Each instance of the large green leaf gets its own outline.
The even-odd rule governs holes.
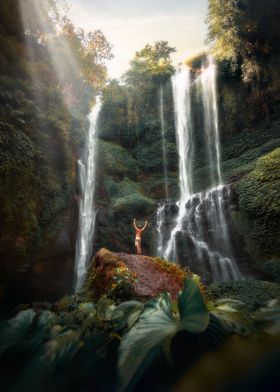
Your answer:
[[[203,332],[207,328],[209,321],[209,314],[198,285],[193,279],[187,279],[184,283],[183,291],[179,293],[178,304],[180,319],[175,317],[172,312],[172,305],[169,293],[160,294],[159,298],[150,300],[145,306],[143,311],[139,318],[138,322],[124,335],[119,350],[119,361],[120,389],[123,390],[129,385],[131,387],[133,383],[137,382],[137,379],[154,358],[160,348],[164,347],[163,343],[168,340],[170,342],[173,336],[180,330],[186,330],[193,333],[198,333]]]
[[[35,351],[37,348],[41,343],[49,338],[50,330],[51,328],[50,321],[54,316],[53,312],[47,311],[43,311],[36,322],[33,327],[31,333],[30,341],[28,343],[28,349],[31,351]]]
[[[36,391],[40,390],[41,381],[48,375],[49,375],[58,367],[65,367],[72,359],[77,352],[83,345],[82,341],[80,339],[80,333],[71,330],[64,334],[57,336],[56,339],[49,341],[40,347],[36,354],[27,365],[21,376],[17,381],[13,388],[14,392],[25,390],[32,391]]]
[[[15,348],[19,349],[24,348],[25,343],[28,339],[32,323],[35,317],[35,313],[33,309],[29,309],[20,312],[13,318],[5,322],[0,325],[0,355],[7,350],[11,348]]]
[[[50,321],[54,315],[52,312],[46,311],[42,312],[40,316],[36,319],[36,314],[33,308],[20,312],[13,318],[3,323],[0,327],[0,354],[9,349],[29,351],[31,352],[35,351],[42,342],[48,339],[51,326],[50,325]]]
[[[183,329],[193,333],[198,333],[202,332],[207,328],[209,321],[209,314],[198,284],[194,280],[190,278],[185,280],[183,290],[179,293],[178,302],[178,306],[180,315],[181,323],[180,329]]]
[[[136,380],[135,376],[137,372],[139,377],[139,372],[143,371],[149,364],[157,353],[160,346],[164,339],[171,335],[175,334],[177,330],[177,325],[172,313],[172,305],[169,294],[163,292],[159,298],[150,300],[145,306],[143,311],[139,318],[138,322],[123,336],[119,351],[119,360],[120,390],[124,390],[131,382],[133,378]]]

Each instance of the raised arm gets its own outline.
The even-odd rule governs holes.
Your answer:
[[[135,218],[133,220],[133,224],[136,231],[138,229],[136,225],[136,219]]]
[[[148,222],[149,221],[145,221],[145,224],[144,227],[140,230],[143,231],[146,229]]]

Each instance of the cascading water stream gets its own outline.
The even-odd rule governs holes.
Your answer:
[[[95,178],[96,169],[95,162],[97,123],[101,105],[100,99],[96,104],[90,113],[88,117],[90,123],[86,145],[85,161],[78,160],[79,177],[82,193],[79,205],[79,228],[76,246],[75,264],[76,276],[75,288],[78,290],[83,282],[86,272],[87,265],[92,253],[92,245],[95,225],[96,211],[94,204],[95,184],[96,183]]]
[[[204,120],[204,126],[205,144],[207,148],[208,158],[208,163],[210,167],[210,171],[211,185],[222,184],[220,161],[221,156],[220,149],[219,124],[218,123],[218,112],[216,90],[216,66],[211,55],[208,59],[208,67],[203,67],[201,76],[199,77],[198,81],[201,86],[201,91],[203,104]]]
[[[176,133],[179,159],[179,173],[180,199],[177,203],[177,212],[174,225],[167,225],[166,211],[167,205],[160,205],[157,212],[158,229],[158,255],[171,260],[180,261],[178,254],[178,238],[184,249],[179,251],[188,261],[192,268],[199,269],[201,276],[206,280],[220,281],[240,278],[240,272],[234,260],[229,239],[228,225],[225,212],[229,197],[230,188],[222,184],[220,161],[220,148],[216,86],[216,66],[213,59],[209,57],[208,66],[203,68],[201,75],[192,84],[190,70],[181,67],[172,78]],[[207,152],[207,161],[210,171],[211,187],[208,191],[194,194],[193,185],[194,135],[195,131],[192,119],[191,98],[193,90],[201,98],[203,109],[205,143]]]
[[[161,85],[159,92],[159,109],[161,128],[162,144],[163,164],[164,183],[165,197],[167,201],[168,199],[168,182],[167,163],[167,157],[166,146],[165,131],[166,131],[164,115],[164,105],[163,92],[163,88]]]
[[[174,100],[175,120],[176,133],[179,161],[179,175],[180,199],[177,204],[179,209],[175,225],[170,235],[170,238],[165,249],[163,247],[163,257],[176,260],[176,233],[182,230],[182,222],[185,215],[185,204],[191,195],[192,187],[192,178],[191,174],[192,168],[192,158],[193,154],[191,114],[190,90],[191,86],[191,79],[190,70],[184,67],[180,67],[172,78],[173,96]]]

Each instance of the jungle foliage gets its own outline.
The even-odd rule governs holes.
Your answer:
[[[244,81],[260,81],[262,70],[265,60],[278,54],[279,56],[279,44],[280,34],[277,20],[280,18],[280,6],[278,0],[261,0],[257,2],[250,0],[228,0],[224,1],[218,0],[209,0],[208,24],[209,28],[208,39],[214,42],[214,50],[219,59],[229,59],[235,64],[241,64]]]
[[[1,49],[0,62],[0,90],[1,110],[0,151],[0,179],[1,195],[0,199],[1,235],[1,253],[10,252],[31,256],[49,240],[53,238],[57,230],[57,220],[60,213],[69,206],[75,187],[76,157],[83,144],[88,125],[86,115],[97,93],[104,84],[106,77],[105,59],[111,58],[111,46],[100,31],[85,33],[82,29],[76,30],[68,18],[61,3],[57,1],[40,2],[5,0],[0,3],[0,45]],[[54,58],[68,59],[68,66],[61,73],[54,63]],[[38,7],[44,12],[44,20],[40,19]],[[72,55],[72,64],[68,57]]]
[[[233,336],[257,339],[252,345],[258,345],[262,336],[270,336],[270,342],[277,342],[275,335],[279,329],[279,302],[274,302],[249,312],[244,302],[235,299],[223,298],[206,302],[196,282],[189,277],[185,282],[176,302],[172,303],[169,294],[165,293],[144,303],[134,300],[117,303],[103,295],[96,303],[86,301],[80,294],[62,298],[59,302],[46,308],[43,304],[33,307],[25,306],[12,318],[0,324],[0,359],[1,389],[6,390],[16,390],[59,391],[85,390],[120,391],[139,390],[146,387],[160,386],[162,391],[173,388],[184,373],[198,364],[212,352],[219,357],[221,348],[226,348]],[[264,343],[264,352],[270,352],[271,344]],[[229,383],[231,378],[223,379],[223,383]]]

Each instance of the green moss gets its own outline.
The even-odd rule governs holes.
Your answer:
[[[109,295],[113,298],[125,300],[131,297],[132,289],[132,285],[136,277],[131,275],[131,274],[123,262],[115,255],[105,249],[102,249],[102,270],[98,270],[96,267],[96,261],[95,257],[89,266],[86,279],[80,291],[79,295],[83,301],[97,301],[103,294]]]
[[[45,98],[49,103],[43,110],[33,102],[32,88],[29,83],[2,76],[0,80],[1,87],[0,92],[1,99],[4,104],[1,106],[0,141],[0,185],[1,189],[0,202],[0,214],[3,225],[0,247],[2,252],[15,253],[33,258],[35,254],[43,250],[48,241],[53,239],[57,233],[58,229],[57,217],[69,203],[74,183],[75,172],[74,165],[74,150],[76,146],[70,137],[71,117],[63,105],[56,88],[49,86],[44,90]],[[80,124],[79,129],[80,134],[84,133],[86,124],[76,120],[76,125]]]
[[[278,254],[280,243],[280,229],[278,224],[280,216],[280,201],[279,197],[280,183],[280,174],[279,170],[280,160],[280,147],[272,152],[258,159],[254,169],[237,187],[239,198],[239,205],[241,213],[245,215],[252,222],[251,233],[255,243],[256,248],[262,256],[270,257]]]
[[[152,212],[155,205],[154,201],[139,193],[136,193],[125,196],[116,199],[112,207],[116,214],[124,214],[128,215],[132,217],[135,216],[140,215],[144,216]]]
[[[97,149],[97,167],[102,168],[102,172],[106,173],[107,176],[118,177],[122,178],[124,177],[135,178],[137,175],[137,164],[136,162],[128,151],[122,147],[113,143],[100,140],[99,139]]]
[[[221,142],[222,146],[222,160],[221,164],[222,174],[224,182],[231,182],[239,179],[254,169],[255,164],[257,159],[277,148],[280,144],[280,124],[278,119],[269,124],[263,122],[258,128],[250,129],[245,129],[237,134],[224,136]],[[200,191],[211,186],[209,175],[210,166],[205,164],[205,159],[206,151],[202,148],[197,155],[197,157],[194,163],[194,191]]]
[[[165,189],[165,180],[162,173],[154,173],[141,178],[143,193],[148,197],[150,197],[155,200],[163,200],[166,198]],[[169,199],[177,200],[179,196],[179,191],[178,178],[177,173],[172,172],[168,172],[168,176],[167,180]]]
[[[260,267],[262,267],[262,270],[267,274],[272,277],[272,278],[275,282],[280,283],[280,260],[278,259],[270,259],[272,260],[267,260],[262,263]]]
[[[189,271],[182,268],[178,265],[172,262],[166,260],[159,257],[154,257],[152,258],[148,258],[150,259],[159,266],[162,270],[167,272],[169,273],[181,282],[183,283],[184,279],[187,277],[191,277],[193,274]]]
[[[257,159],[264,155],[273,150],[280,145],[280,138],[276,139],[273,139],[266,143],[258,147],[251,149],[237,158],[227,159],[229,160],[224,161],[222,165],[223,177],[226,182],[228,182],[233,178],[239,177],[244,175],[252,170]]]
[[[118,182],[109,177],[106,177],[104,181],[105,187],[108,195],[112,203],[113,203],[119,198],[121,198],[131,194],[134,194],[139,192],[140,188],[139,184],[130,180],[129,178],[125,178],[121,181]]]
[[[265,305],[269,300],[274,299],[280,297],[280,284],[257,280],[249,279],[247,280],[243,280],[231,282],[221,283],[215,283],[210,285],[207,291],[209,296],[215,299],[224,298],[232,298],[244,302],[247,306],[249,310],[254,310],[260,307]]]

